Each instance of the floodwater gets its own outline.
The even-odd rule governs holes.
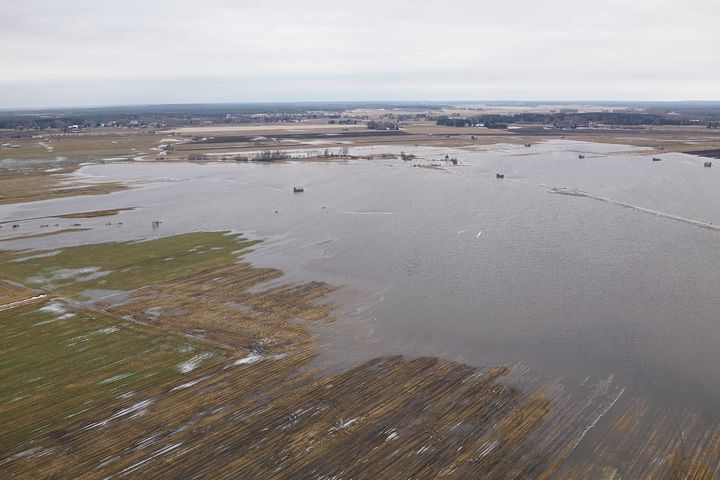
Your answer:
[[[76,222],[92,230],[2,243],[4,248],[53,248],[80,243],[146,238],[197,230],[231,230],[267,241],[250,257],[253,262],[283,269],[291,279],[325,280],[346,287],[334,300],[343,302],[336,322],[318,332],[329,345],[324,358],[342,366],[381,353],[435,354],[480,366],[523,363],[542,376],[560,377],[569,385],[610,376],[631,395],[647,396],[669,406],[692,405],[720,417],[720,238],[720,171],[703,167],[701,158],[682,154],[664,154],[662,162],[652,162],[652,155],[634,147],[555,140],[527,147],[500,145],[474,151],[410,146],[349,149],[354,154],[406,151],[421,157],[413,161],[381,160],[334,163],[247,164],[129,163],[86,166],[77,174],[100,180],[134,182],[136,188],[103,196],[67,198],[21,205],[0,206],[0,221],[112,208],[137,207],[116,216],[85,219],[27,220],[15,232],[3,224],[0,238],[38,231],[39,224],[60,223],[60,229]],[[411,164],[436,162],[448,154],[461,162],[444,170],[414,168]],[[596,197],[551,194],[553,187],[576,189]],[[293,193],[292,186],[305,186],[305,193]],[[151,221],[163,221],[154,230]]]

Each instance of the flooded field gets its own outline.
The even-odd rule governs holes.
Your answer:
[[[720,444],[719,299],[720,177],[697,157],[676,153],[662,155],[660,163],[639,147],[556,140],[532,145],[500,145],[459,149],[405,146],[349,148],[350,155],[411,154],[416,158],[297,163],[119,163],[85,166],[73,175],[78,179],[130,186],[107,195],[69,197],[0,207],[1,279],[13,281],[0,291],[10,301],[24,301],[43,291],[75,303],[61,307],[96,313],[111,325],[128,318],[154,327],[162,338],[180,331],[219,351],[208,366],[181,381],[193,385],[173,391],[179,381],[169,378],[152,394],[160,407],[103,431],[85,429],[98,418],[83,419],[61,434],[34,432],[38,443],[12,452],[11,471],[56,473],[67,467],[54,453],[35,457],[23,451],[58,452],[68,448],[86,460],[73,472],[78,475],[97,465],[97,475],[171,474],[172,466],[156,457],[180,458],[200,448],[212,466],[231,465],[247,475],[320,478],[340,472],[348,478],[374,478],[389,474],[457,478],[480,475],[502,478],[576,478],[579,471],[597,478],[637,478],[668,474],[709,479],[718,474],[717,448]],[[44,300],[2,313],[3,335],[26,315],[42,323],[56,300]],[[57,341],[86,334],[78,312],[78,326],[66,322],[46,324],[69,332],[57,332]],[[100,458],[99,444],[135,454],[121,458]],[[135,404],[105,404],[101,412],[107,419]],[[358,445],[358,456],[332,462],[323,459]],[[137,430],[158,432],[159,437],[143,445]],[[187,462],[187,474],[200,474],[206,464]],[[179,364],[171,348],[158,364]],[[254,397],[241,393],[254,383]],[[260,340],[273,337],[272,348]]]
[[[0,365],[2,391],[0,415],[0,452],[75,421],[78,416],[94,414],[109,403],[119,402],[142,395],[152,387],[184,377],[197,367],[216,364],[225,354],[220,350],[198,342],[191,342],[174,335],[159,335],[139,329],[106,315],[77,310],[60,301],[39,303],[1,312],[3,361]]]

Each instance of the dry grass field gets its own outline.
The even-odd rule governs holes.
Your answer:
[[[11,143],[20,145],[20,148],[0,148],[0,160],[8,158],[22,160],[27,159],[65,157],[69,159],[77,158],[78,160],[87,161],[89,157],[111,158],[116,157],[126,157],[152,153],[150,149],[157,146],[162,137],[151,132],[143,132],[135,130],[104,130],[100,133],[95,132],[68,134],[55,133],[39,134],[40,138],[13,139]]]
[[[123,185],[111,182],[95,183],[78,180],[70,174],[78,167],[65,167],[58,171],[49,172],[42,170],[37,170],[6,172],[0,173],[0,204],[23,203],[42,200],[80,195],[102,195],[127,188]]]

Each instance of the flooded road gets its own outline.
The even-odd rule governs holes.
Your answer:
[[[4,248],[55,248],[82,243],[147,238],[200,230],[230,230],[267,241],[249,259],[259,266],[279,266],[291,280],[322,280],[347,287],[337,298],[344,301],[338,321],[318,331],[321,340],[329,344],[322,358],[342,367],[383,353],[433,354],[479,366],[523,363],[539,374],[562,378],[567,386],[610,376],[630,395],[644,395],[669,406],[691,404],[711,415],[720,416],[720,373],[715,366],[720,355],[720,233],[709,226],[720,223],[720,177],[714,169],[703,168],[701,158],[667,153],[659,163],[638,148],[557,140],[528,147],[501,145],[474,151],[405,146],[349,150],[356,155],[387,152],[416,154],[416,160],[359,160],[346,163],[235,164],[132,163],[85,166],[76,174],[99,180],[129,182],[137,187],[103,196],[71,198],[0,207],[0,221],[19,223],[18,230],[3,223],[0,238],[38,231],[42,223],[66,229],[76,223],[90,230],[2,243]],[[134,207],[115,216],[77,220],[39,218],[63,213]],[[444,170],[412,167],[441,160],[446,154],[459,159],[458,167],[443,163]],[[552,194],[552,188],[575,189],[590,196]],[[293,186],[304,186],[304,193],[293,193]]]

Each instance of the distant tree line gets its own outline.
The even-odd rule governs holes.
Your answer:
[[[399,126],[396,122],[392,121],[384,120],[370,120],[367,124],[368,129],[381,130],[399,130]]]
[[[349,125],[354,125],[362,122],[360,121],[362,120],[351,118],[338,118],[330,117],[329,121],[328,119],[328,124]]]
[[[698,120],[682,116],[670,115],[649,114],[634,112],[590,112],[586,113],[520,113],[511,115],[489,114],[466,117],[456,117],[440,116],[437,120],[438,125],[461,127],[483,125],[489,128],[507,128],[508,124],[518,123],[551,125],[564,128],[572,128],[597,124],[628,126],[653,125],[696,125],[701,124]]]
[[[286,152],[277,150],[272,151],[266,150],[255,154],[252,159],[253,161],[262,162],[270,162],[288,159],[290,157]]]
[[[285,103],[210,104],[148,105],[107,107],[67,108],[59,108],[42,110],[8,110],[0,111],[0,129],[22,130],[67,130],[69,126],[77,125],[81,128],[110,127],[149,127],[170,128],[179,126],[228,123],[272,123],[295,122],[308,119],[334,118],[337,123],[350,123],[351,120],[342,120],[342,113],[353,109],[420,109],[438,112],[449,106],[436,102],[301,102]]]

